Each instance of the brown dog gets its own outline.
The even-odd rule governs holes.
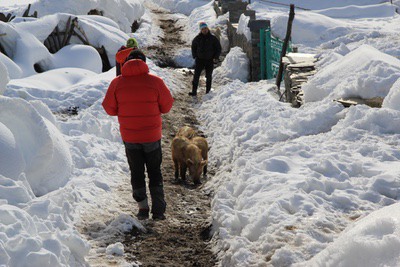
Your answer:
[[[189,141],[194,144],[199,148],[200,148],[202,157],[206,162],[203,169],[203,173],[204,177],[207,173],[208,157],[208,151],[209,149],[207,140],[203,137],[198,136],[193,138]]]
[[[182,180],[186,180],[186,172],[189,168],[189,174],[192,178],[195,184],[200,184],[200,178],[202,171],[207,164],[207,159],[204,159],[202,155],[202,149],[198,147],[195,143],[191,142],[188,138],[181,136],[177,136],[173,139],[171,147],[172,157],[174,163],[175,173],[175,178],[178,179],[180,174]],[[200,143],[204,146],[204,142],[200,140],[197,142]]]
[[[191,139],[196,136],[196,133],[194,129],[188,126],[184,126],[180,128],[177,133],[176,136],[181,136],[185,137],[189,139]]]

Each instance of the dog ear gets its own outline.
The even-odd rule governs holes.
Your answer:
[[[187,163],[186,161],[187,165],[191,166],[192,164],[193,166],[193,161],[191,159],[187,159]]]

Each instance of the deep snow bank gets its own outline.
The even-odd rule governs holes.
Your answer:
[[[48,193],[66,184],[70,177],[72,169],[72,160],[68,146],[56,126],[38,112],[31,104],[24,100],[16,98],[0,97],[0,122],[2,125],[3,141],[1,144],[6,150],[11,151],[12,158],[5,158],[0,163],[0,174],[10,178],[17,179],[23,172],[32,190],[37,197]],[[13,161],[20,158],[24,161],[17,160]],[[47,112],[47,116],[52,113]],[[42,108],[46,107],[42,104]]]
[[[237,79],[243,82],[247,82],[249,77],[249,60],[247,56],[240,47],[233,47],[227,55],[220,67],[216,68],[213,74],[213,79],[216,80],[230,79],[233,80]]]
[[[366,45],[361,46],[348,54],[322,69],[303,86],[306,102],[320,101],[324,99],[329,99],[331,100],[343,97],[358,97],[362,98],[385,97],[389,92],[393,85],[400,77],[400,60],[381,52],[373,47]]]
[[[136,20],[138,20],[143,16],[145,9],[141,0],[87,0],[83,1],[73,0],[37,0],[28,2],[32,4],[30,11],[30,15],[34,11],[38,11],[38,16],[41,17],[57,13],[68,13],[76,15],[86,15],[90,10],[95,9],[102,11],[104,16],[114,21],[119,25],[119,28],[125,32],[130,32],[132,23]],[[27,3],[23,1],[19,1],[13,5],[9,3],[7,5],[7,0],[6,1],[3,8],[2,3],[0,3],[0,10],[4,10],[6,12],[12,12],[20,17],[27,7]]]
[[[33,65],[38,64],[45,70],[63,67],[74,67],[78,66],[99,73],[102,67],[100,57],[95,48],[78,46],[65,47],[53,55],[47,49],[43,44],[46,38],[52,33],[56,26],[63,30],[69,18],[76,16],[69,14],[55,14],[36,19],[30,19],[27,21],[17,20],[14,22],[6,23],[0,22],[0,28],[1,32],[7,34],[1,38],[6,54],[15,62],[11,63],[5,56],[0,57],[0,60],[8,67],[10,74],[12,69],[17,69],[17,73],[14,78],[25,77],[36,73]],[[78,21],[79,25],[86,35],[91,46],[99,48],[104,46],[111,66],[115,64],[114,55],[121,45],[125,43],[129,36],[117,28],[115,24],[109,19],[96,16],[78,16]],[[70,41],[71,44],[81,44],[81,41],[74,36]],[[35,53],[30,53],[31,50],[35,50]],[[18,69],[22,69],[19,75]]]
[[[9,80],[8,70],[6,66],[0,60],[0,96],[3,93]]]
[[[211,1],[205,0],[177,0],[179,1],[173,0],[155,0],[151,1],[153,2],[164,8],[169,10],[172,12],[177,13],[181,13],[186,15],[190,15],[191,12],[196,8],[206,4],[210,2]]]

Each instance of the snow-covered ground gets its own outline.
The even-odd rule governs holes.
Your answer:
[[[376,0],[349,0],[345,1],[313,0],[303,7],[314,11],[297,10],[293,27],[293,43],[303,52],[315,52],[320,56],[319,71],[304,88],[307,103],[298,110],[278,101],[273,81],[245,83],[248,64],[241,49],[233,48],[220,67],[215,70],[215,79],[231,79],[229,83],[215,89],[195,107],[211,147],[209,162],[217,167],[217,173],[206,185],[216,193],[212,200],[213,228],[217,242],[215,249],[222,266],[400,266],[400,238],[399,201],[400,195],[400,128],[400,17],[395,11],[396,6]],[[85,266],[90,244],[75,229],[83,210],[91,209],[93,213],[104,203],[113,203],[115,189],[129,172],[119,134],[117,120],[106,115],[101,106],[105,92],[115,73],[114,69],[102,74],[98,56],[92,49],[75,43],[52,55],[42,43],[55,26],[64,23],[69,12],[79,17],[92,43],[106,46],[109,58],[128,37],[127,28],[132,19],[141,19],[141,28],[134,35],[142,46],[157,44],[160,30],[152,24],[152,17],[140,0],[86,1],[36,1],[31,10],[40,10],[39,18],[0,24],[1,42],[10,58],[0,54],[0,95],[0,266]],[[154,2],[186,16],[188,42],[196,33],[198,20],[207,21],[212,28],[223,24],[224,18],[216,19],[210,1],[154,0]],[[257,12],[257,18],[271,18],[273,33],[285,35],[288,8],[254,0],[251,5]],[[379,109],[360,105],[346,109],[332,100],[347,96],[384,97],[383,107]],[[141,224],[130,214],[115,214],[115,208],[110,204],[107,209],[97,211],[113,218],[112,227],[124,231]],[[149,61],[150,71],[163,78],[174,95],[179,87],[174,72],[159,68]],[[18,7],[13,0],[0,2],[0,11],[22,12],[27,4]],[[84,16],[95,3],[97,8],[113,11],[104,18]],[[79,114],[66,120],[56,114],[78,105]],[[123,254],[121,243],[115,243],[106,250],[110,257]],[[32,66],[39,62],[47,70],[38,75]],[[191,57],[183,50],[181,57]],[[286,0],[274,0],[288,5]]]

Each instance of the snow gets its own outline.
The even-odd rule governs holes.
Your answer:
[[[398,249],[400,249],[398,239],[400,228],[399,221],[394,218],[399,218],[399,204],[395,204],[390,207],[386,207],[372,213],[367,217],[360,220],[353,226],[346,229],[339,239],[331,244],[321,253],[309,261],[295,266],[321,266],[325,265],[330,266],[381,266],[383,262],[387,262],[387,266],[396,266],[399,261]]]
[[[388,95],[385,98],[382,105],[383,107],[393,109],[399,111],[400,111],[400,79],[398,79],[393,85],[390,90]]]
[[[3,93],[6,88],[7,83],[8,83],[10,78],[9,76],[8,69],[5,64],[0,61],[0,95]],[[0,55],[2,55],[1,53]]]
[[[151,1],[159,6],[168,10],[173,13],[181,13],[188,16],[191,15],[191,14],[193,10],[206,4],[210,5],[210,1],[204,0],[153,0],[155,1]]]
[[[215,30],[218,24],[218,20],[217,20],[215,11],[213,8],[213,2],[208,1],[208,4],[204,4],[205,2],[203,1],[203,5],[196,8],[192,11],[188,17],[188,23],[186,27],[186,31],[181,35],[187,42],[191,44],[191,42],[196,35],[200,33],[199,26],[199,22],[206,22],[211,32]]]
[[[21,75],[16,74],[16,78],[26,77],[37,73],[34,68],[35,63],[40,65],[42,69],[47,70],[62,67],[72,67],[79,66],[82,68],[94,71],[98,73],[101,72],[102,66],[100,56],[93,47],[85,47],[77,45],[67,46],[52,55],[43,44],[44,41],[58,24],[62,30],[64,28],[69,17],[74,16],[69,14],[57,14],[55,15],[49,15],[42,18],[26,21],[19,21],[8,23],[0,23],[6,36],[2,37],[2,43],[7,53],[17,66],[8,63],[4,56],[0,57],[1,61],[11,68],[16,69],[20,68],[22,72]],[[114,55],[121,45],[125,43],[129,36],[110,24],[107,19],[98,20],[96,16],[78,16],[79,25],[88,37],[89,43],[95,47],[105,47],[111,65],[115,64]],[[80,43],[80,41],[72,38],[71,43]],[[29,53],[30,49],[35,49],[35,53]]]
[[[250,19],[250,17],[243,14],[240,15],[242,16],[240,16],[237,28],[237,32],[238,34],[242,34],[246,37],[247,41],[251,41],[251,32],[249,27],[248,26]]]
[[[385,97],[389,92],[392,86],[400,77],[400,60],[396,58],[381,52],[374,48],[368,45],[362,45],[335,62],[327,66],[316,74],[303,88],[306,102],[319,101],[326,99],[333,99],[353,97],[358,97],[367,99],[377,97]]]
[[[15,159],[19,157],[16,150],[20,151],[21,161],[13,161],[17,164],[16,169],[20,170],[23,162],[25,166],[20,172],[15,175],[6,177],[17,178],[24,173],[32,191],[37,196],[42,196],[65,185],[69,179],[73,166],[72,160],[68,146],[60,132],[55,125],[43,116],[29,103],[22,99],[14,98],[1,97],[0,101],[2,108],[0,112],[0,121],[5,127],[8,132],[9,139],[19,145],[14,149]],[[9,162],[10,165],[6,165],[4,169],[14,169],[12,162]],[[2,175],[10,174],[1,171]],[[13,145],[7,142],[8,146]]]
[[[220,67],[216,68],[213,74],[213,79],[216,80],[230,79],[233,80],[237,79],[243,82],[248,81],[249,75],[249,60],[246,55],[240,47],[233,47],[227,55],[225,59],[222,63]]]
[[[211,202],[215,251],[221,266],[398,266],[400,262],[399,212],[400,186],[400,105],[399,16],[391,5],[377,0],[360,0],[332,1],[310,0],[300,6],[314,11],[297,10],[293,28],[293,43],[304,53],[315,52],[319,57],[317,74],[304,86],[306,104],[297,110],[280,101],[273,81],[247,82],[249,63],[241,48],[232,48],[220,66],[214,70],[214,90],[195,105],[195,111],[210,145],[209,163],[217,172],[205,185],[215,194]],[[17,19],[10,23],[0,23],[1,42],[10,58],[0,53],[0,226],[0,266],[85,266],[90,244],[76,229],[84,212],[110,218],[109,224],[96,234],[102,238],[137,229],[147,231],[131,214],[120,213],[117,207],[116,189],[129,174],[116,118],[107,116],[100,105],[110,82],[115,76],[115,68],[102,74],[99,56],[93,48],[83,46],[76,40],[55,54],[49,53],[42,43],[58,24],[62,28],[70,15],[76,16],[94,47],[105,47],[112,65],[116,51],[130,35],[137,38],[141,47],[160,44],[161,29],[153,22],[154,15],[147,11],[141,1],[51,1],[37,0],[31,10],[39,10],[39,19]],[[223,29],[226,15],[217,19],[211,1],[156,0],[152,2],[177,13],[177,23],[184,26],[184,36],[187,43],[198,33],[198,21],[206,21],[212,30]],[[271,18],[273,33],[284,37],[286,30],[288,7],[255,0],[250,6],[257,11],[257,18]],[[333,99],[355,96],[367,98],[384,97],[382,108],[372,108],[362,105],[345,108]],[[163,78],[173,94],[185,89],[173,71],[159,68],[149,59],[150,71]],[[0,10],[21,13],[26,7],[26,1],[2,1]],[[122,243],[112,242],[103,251],[110,257],[119,257],[125,254]],[[176,60],[186,67],[193,65],[190,50],[184,49],[176,52]],[[84,15],[93,7],[108,11],[104,17]],[[136,34],[128,33],[132,19],[140,19],[141,25]],[[64,113],[71,107],[78,107],[79,115],[67,117]],[[33,64],[40,64],[46,71],[37,74]],[[290,0],[275,0],[288,5]],[[135,262],[120,266],[138,266]]]
[[[13,13],[20,17],[27,8],[27,4],[32,3],[30,13],[31,14],[35,11],[37,11],[40,17],[57,13],[66,13],[78,15],[87,15],[88,12],[93,9],[97,9],[103,12],[105,17],[112,19],[114,23],[118,24],[121,30],[125,32],[130,32],[130,28],[133,22],[140,19],[143,16],[145,9],[141,0],[87,0],[83,2],[75,0],[55,0],[51,1],[45,0],[18,1],[18,5],[14,3],[16,1],[2,0],[0,7],[5,6],[4,10],[8,13]]]
[[[118,242],[117,243],[109,245],[106,249],[106,254],[109,255],[117,255],[122,256],[124,253],[124,245],[122,243]]]

